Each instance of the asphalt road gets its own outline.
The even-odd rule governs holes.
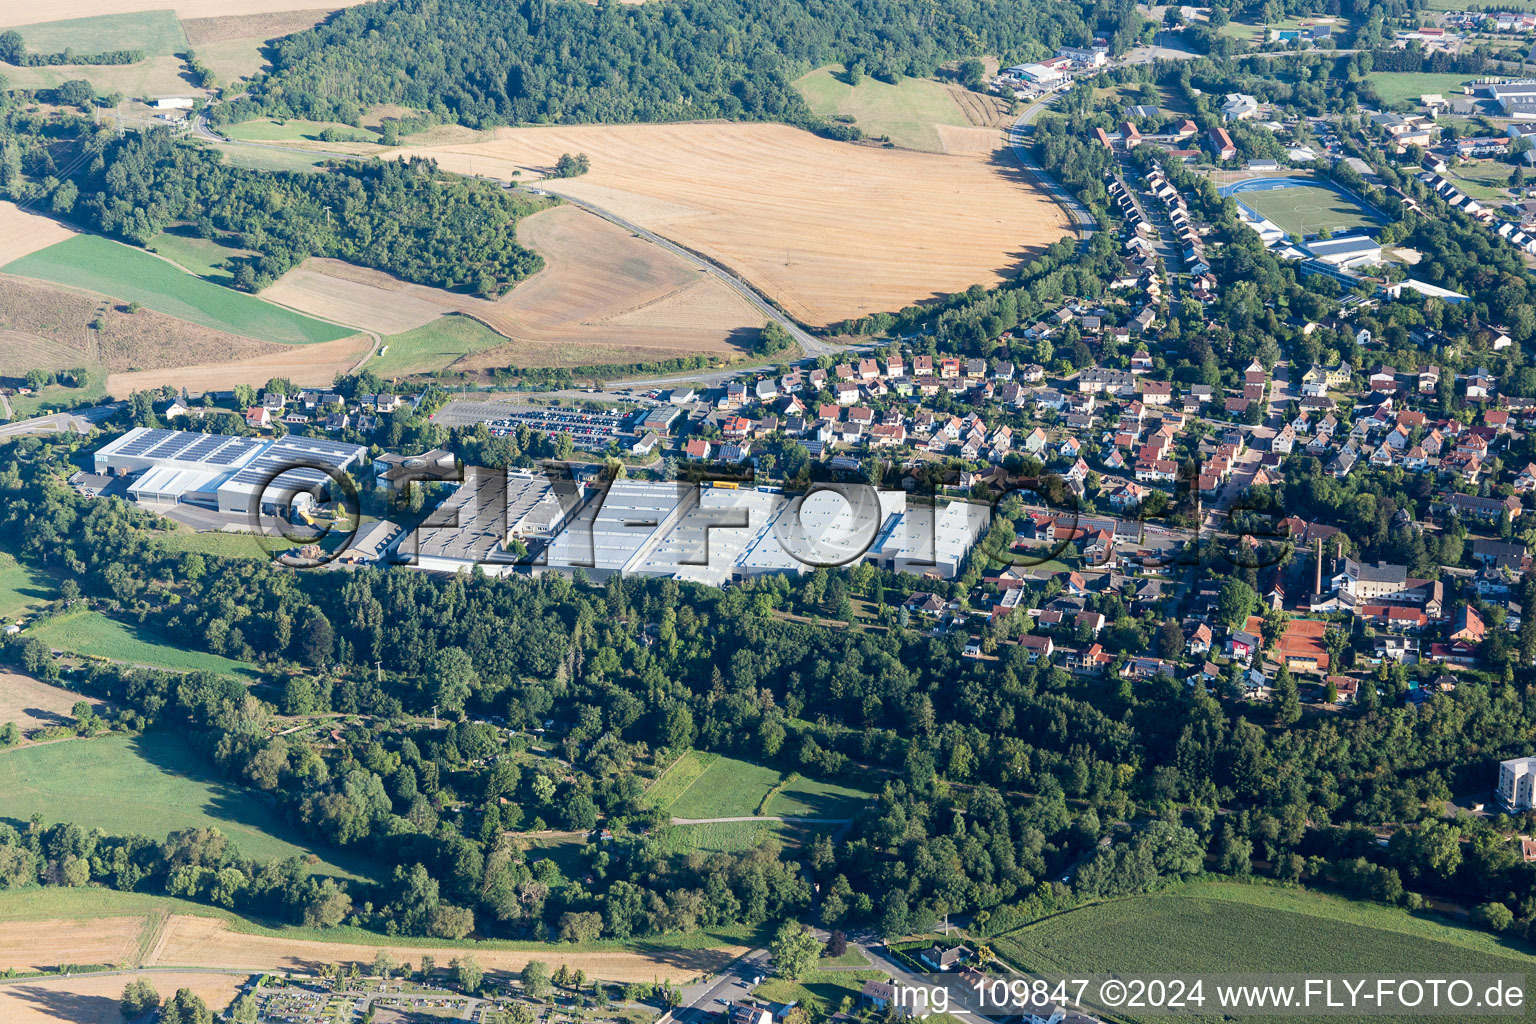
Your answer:
[[[18,436],[55,434],[70,431],[83,435],[90,433],[96,424],[108,418],[122,407],[122,402],[93,407],[73,413],[60,413],[32,418],[0,426],[0,439]]]
[[[849,347],[833,345],[818,339],[803,329],[744,280],[722,265],[710,259],[639,226],[606,209],[551,187],[549,182],[540,182],[540,188],[639,237],[660,247],[726,284],[750,303],[769,319],[779,323],[795,340],[808,357],[850,351]]]
[[[1022,112],[1008,131],[1007,139],[1011,152],[1018,163],[1038,180],[1041,186],[1068,212],[1081,239],[1085,242],[1097,229],[1097,222],[1084,205],[1036,162],[1028,146],[1028,128],[1055,97],[1054,93],[1034,102]]]
[[[769,955],[767,949],[753,949],[732,963],[719,975],[711,978],[699,985],[684,987],[682,995],[683,1003],[673,1011],[674,1019],[686,1024],[705,1024],[717,1013],[723,1014],[728,1003],[745,999],[750,995],[755,979],[769,973]]]

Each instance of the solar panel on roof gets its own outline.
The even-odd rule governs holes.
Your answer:
[[[160,428],[154,428],[148,430],[129,441],[121,450],[121,454],[133,456],[141,455],[145,452],[154,447],[172,435],[172,431]]]
[[[145,454],[150,458],[177,458],[182,452],[196,444],[203,435],[178,431]]]
[[[185,460],[190,461],[203,460],[221,448],[229,441],[225,435],[212,435],[197,442],[183,452],[180,457]]]

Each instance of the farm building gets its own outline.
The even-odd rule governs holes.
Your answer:
[[[95,473],[135,477],[126,489],[133,500],[150,505],[188,504],[239,514],[251,513],[258,500],[265,515],[288,510],[299,494],[317,495],[333,473],[340,474],[360,464],[367,449],[361,446],[322,439],[289,436],[274,440],[138,427],[102,447],[94,455]]]

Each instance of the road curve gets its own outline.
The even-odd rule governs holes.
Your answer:
[[[1008,145],[1014,158],[1067,212],[1081,240],[1085,242],[1099,227],[1094,217],[1084,205],[1034,159],[1027,142],[1026,129],[1046,108],[1054,95],[1035,101],[1022,112],[1008,131]]]
[[[639,226],[610,211],[584,200],[550,187],[548,181],[539,183],[540,188],[641,238],[664,249],[725,283],[771,320],[778,322],[799,344],[807,356],[817,356],[844,351],[845,347],[832,345],[816,338],[797,324],[748,283],[726,267],[705,256]]]

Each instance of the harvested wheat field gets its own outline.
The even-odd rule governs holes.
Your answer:
[[[153,985],[163,998],[170,998],[180,988],[192,989],[216,1014],[230,1005],[248,976],[244,973],[216,974],[184,972],[148,971],[122,975],[102,976],[81,975],[68,978],[52,978],[0,985],[0,1019],[10,1024],[39,1024],[64,1021],[73,1024],[126,1024],[118,1006],[123,989],[130,981],[141,978]]]
[[[316,9],[315,0],[38,0],[29,4],[15,3],[0,5],[0,29],[39,23],[108,15],[116,15],[173,8],[180,18],[191,19],[268,14]],[[359,5],[367,0],[325,0],[324,8],[328,11]]]
[[[81,292],[0,274],[0,372],[20,372],[33,368],[56,370],[82,366],[118,371],[154,370],[231,358],[236,359],[286,352],[288,347],[236,336],[144,308],[129,314],[124,305]]]
[[[242,382],[259,387],[274,376],[283,376],[301,387],[329,386],[337,375],[348,372],[372,346],[372,339],[363,334],[335,341],[293,347],[261,343],[263,354],[226,362],[204,362],[176,367],[109,374],[106,383],[107,393],[114,397],[124,397],[134,392],[168,385],[193,391],[224,390]]]
[[[463,305],[464,298],[443,290],[402,281],[389,274],[328,259],[311,257],[260,293],[263,298],[313,316],[387,334],[399,333],[424,324]]]
[[[13,722],[25,733],[44,727],[65,724],[71,721],[70,712],[76,702],[86,700],[99,715],[108,708],[104,702],[89,699],[78,693],[50,685],[26,675],[0,670],[0,723]]]
[[[325,19],[335,8],[311,7],[306,9],[204,17],[182,17],[182,26],[191,45],[200,47],[223,42],[251,39],[264,41],[281,37],[311,28]]]
[[[145,965],[185,966],[189,965],[246,970],[311,969],[334,962],[371,962],[382,947],[397,961],[419,962],[422,954],[432,954],[440,964],[466,952],[466,947],[388,946],[292,939],[232,932],[222,920],[185,915],[171,915]],[[472,948],[481,967],[488,971],[519,971],[532,958],[581,970],[591,978],[615,982],[683,981],[722,967],[747,950],[739,946],[707,950],[682,950],[639,953],[620,950],[575,951],[552,945],[532,950],[511,950],[485,946]]]
[[[22,209],[10,202],[0,202],[0,266],[64,240],[73,235],[74,231],[54,220]]]
[[[933,126],[939,137],[944,154],[952,155],[982,157],[988,157],[998,150],[1003,138],[1001,129],[988,127],[940,125]]]
[[[9,921],[0,932],[0,970],[13,967],[20,972],[65,964],[128,964],[136,954],[146,918],[135,916],[115,916],[84,919]]]
[[[390,153],[430,155],[449,169],[511,179],[512,172],[546,174],[562,153],[587,153],[592,170],[582,177],[548,182],[552,190],[583,199],[731,266],[804,322],[820,325],[916,303],[975,284],[995,285],[1032,253],[1067,232],[1062,210],[998,153],[928,154],[837,143],[785,125],[693,122],[689,124],[504,128],[478,143],[400,148]]]
[[[496,302],[467,301],[461,308],[521,345],[520,351],[544,349],[546,362],[520,365],[578,365],[586,363],[660,359],[702,353],[732,355],[762,327],[762,315],[726,285],[674,256],[589,213],[572,206],[558,206],[519,221],[518,240],[543,255],[547,266]],[[511,365],[510,352],[497,347],[466,358],[454,367],[472,369]]]

